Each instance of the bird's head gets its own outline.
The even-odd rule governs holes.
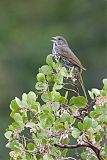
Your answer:
[[[57,46],[68,46],[68,44],[66,40],[66,39],[61,36],[55,36],[57,37],[52,37],[52,40],[51,41]]]

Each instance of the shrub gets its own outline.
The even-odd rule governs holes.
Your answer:
[[[100,160],[107,159],[107,123],[107,79],[103,80],[103,90],[93,89],[88,92],[92,100],[90,104],[85,97],[80,95],[80,92],[77,84],[73,82],[74,78],[73,73],[73,68],[69,71],[59,63],[54,62],[51,55],[48,55],[46,61],[47,64],[39,68],[39,72],[37,75],[37,82],[35,86],[36,90],[35,92],[30,91],[28,94],[24,93],[23,92],[22,99],[16,98],[12,100],[10,105],[11,113],[10,115],[13,120],[13,123],[9,125],[4,136],[9,140],[5,147],[9,147],[11,151],[10,151],[9,155],[11,160],[53,160],[76,159],[74,158],[80,159],[80,157],[84,160]],[[68,149],[73,149],[73,157],[68,157]],[[75,148],[81,148],[83,152],[77,154]]]

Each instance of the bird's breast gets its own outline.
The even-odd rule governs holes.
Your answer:
[[[60,50],[58,46],[55,46],[53,43],[53,49],[52,54],[53,54],[56,61],[58,60],[60,52]]]

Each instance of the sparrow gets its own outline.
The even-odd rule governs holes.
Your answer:
[[[60,57],[61,62],[66,68],[70,68],[74,67],[74,73],[77,78],[78,76],[78,79],[80,83],[84,93],[85,97],[87,98],[87,97],[84,85],[83,80],[81,75],[83,70],[86,70],[83,66],[81,62],[78,58],[69,47],[68,43],[64,37],[60,36],[55,36],[57,37],[52,37],[53,47],[52,53],[56,61],[58,61],[59,57]]]

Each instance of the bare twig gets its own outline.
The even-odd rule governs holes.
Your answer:
[[[94,146],[90,143],[87,143],[83,144],[76,144],[72,145],[64,144],[66,145],[60,144],[55,144],[56,147],[63,148],[68,148],[69,149],[74,148],[87,147],[93,150],[99,160],[104,160],[102,156],[100,154],[100,150],[96,147]]]
[[[64,87],[62,88],[65,90],[71,92],[79,96],[79,93],[75,90]]]
[[[83,118],[82,118],[79,116],[75,116],[73,117],[81,121],[82,122],[83,122]]]
[[[86,105],[87,113],[89,113],[92,109],[95,103],[95,100],[94,100],[92,101],[91,102],[91,103]]]
[[[65,158],[64,159],[64,160],[66,159],[69,160],[67,159],[78,160],[72,157],[67,157]]]
[[[75,83],[69,82],[65,82],[67,83],[63,83],[63,85],[69,85],[73,87],[77,90],[77,91],[79,95],[79,89]]]

